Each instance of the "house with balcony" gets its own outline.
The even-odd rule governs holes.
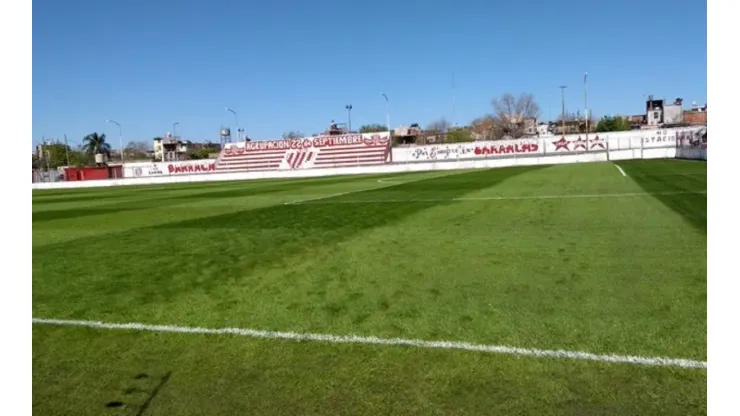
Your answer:
[[[158,137],[153,140],[154,159],[161,161],[174,161],[187,160],[187,153],[191,142],[188,140],[183,140],[178,136],[174,136],[168,132],[164,137]]]

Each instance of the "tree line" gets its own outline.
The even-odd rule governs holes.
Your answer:
[[[74,166],[78,167],[95,165],[95,154],[103,154],[109,157],[112,151],[110,144],[106,142],[106,134],[92,133],[84,137],[80,146],[73,148],[66,143],[59,141],[49,142],[38,146],[36,150],[32,155],[32,168],[41,170],[54,169],[64,166]]]
[[[103,154],[110,160],[120,158],[120,150],[114,151],[105,134],[94,132],[85,136],[80,145],[74,147],[60,140],[56,140],[39,145],[32,155],[32,169],[49,170],[65,166],[83,167],[96,165],[95,154]],[[143,141],[131,141],[124,147],[124,157],[125,161],[144,160],[155,161],[151,144]],[[191,147],[187,153],[187,159],[193,160],[206,159],[219,150],[209,142],[202,146]],[[158,137],[153,140],[161,139]]]
[[[443,137],[443,142],[447,143],[466,142],[477,140],[491,140],[516,139],[534,134],[540,117],[540,107],[532,93],[523,93],[517,96],[510,93],[506,93],[491,101],[491,112],[474,119],[469,125],[462,127],[453,126],[447,119],[441,118],[426,125],[422,132],[423,136],[437,135]],[[626,119],[619,117],[604,117],[598,121],[589,120],[588,130],[594,132],[623,131],[631,129],[631,123]],[[559,115],[553,125],[558,130],[563,120],[576,131],[585,132],[585,119],[575,114]],[[361,126],[358,133],[384,132],[388,130],[384,124],[374,123]],[[283,139],[293,139],[307,137],[299,131],[289,131],[283,134]]]
[[[491,101],[492,112],[475,119],[466,127],[455,127],[443,117],[426,125],[424,131],[424,135],[440,135],[445,143],[470,142],[476,140],[496,140],[521,138],[531,133],[531,120],[538,120],[540,116],[540,108],[533,95],[528,92],[515,96],[509,92]],[[94,132],[85,136],[80,146],[73,148],[67,144],[59,141],[45,144],[32,157],[33,169],[54,169],[64,166],[95,166],[95,154],[104,154],[110,159],[112,147],[107,141],[106,134]],[[596,132],[625,131],[631,129],[631,123],[626,118],[606,116],[599,120],[595,126],[588,129]],[[129,160],[153,159],[151,146],[145,142],[129,142],[124,150],[124,159]],[[188,159],[207,159],[214,150],[207,146],[188,152]],[[359,133],[386,132],[388,126],[378,123],[360,126]],[[283,139],[296,139],[306,137],[305,133],[295,130],[283,133]],[[565,115],[565,122],[577,121],[576,115]],[[561,114],[556,121],[563,122]]]

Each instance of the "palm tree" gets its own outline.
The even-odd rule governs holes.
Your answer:
[[[99,134],[95,132],[90,134],[89,134],[83,138],[83,144],[82,148],[86,153],[91,154],[104,154],[110,157],[111,147],[105,140],[106,138],[105,134]]]

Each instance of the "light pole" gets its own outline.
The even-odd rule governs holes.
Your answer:
[[[566,86],[560,86],[561,91],[562,111],[561,109],[562,132],[563,139],[565,135],[565,119],[566,115],[565,111],[565,107],[564,90],[568,87]]]
[[[351,112],[352,108],[353,108],[351,104],[349,104],[344,107],[348,110],[348,133],[350,133],[352,132],[351,125]]]
[[[387,128],[389,132],[391,131],[390,114],[389,104],[389,100],[387,94],[384,92],[380,94],[384,97],[386,104],[386,114]]]
[[[589,122],[589,111],[588,107],[587,90],[587,78],[588,74],[586,71],[584,74],[584,94],[585,114],[586,137],[586,141],[588,144]]]
[[[67,137],[66,133],[65,132],[64,137],[65,149],[67,166],[70,166],[69,149]]]
[[[119,141],[121,157],[121,161],[123,164],[124,160],[124,150],[122,138],[122,129],[120,123],[117,122],[109,119],[106,120],[107,123],[111,123],[117,125],[119,129]]]
[[[236,123],[237,131],[237,142],[241,141],[241,133],[242,131],[239,126],[238,116],[236,112],[232,109],[228,107],[225,107],[225,111],[230,112],[234,115]]]
[[[175,139],[177,137],[176,130],[177,125],[181,124],[178,122],[174,122],[173,125],[173,131],[172,135]]]

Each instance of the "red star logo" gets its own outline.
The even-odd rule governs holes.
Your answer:
[[[589,150],[587,148],[586,141],[584,140],[579,136],[577,140],[575,141],[575,145],[574,150],[576,150],[579,148],[581,148],[585,150]]]
[[[559,140],[551,143],[555,146],[555,150],[557,151],[561,149],[565,149],[567,151],[571,150],[568,148],[570,142],[568,141],[563,137]]]
[[[601,147],[601,149],[605,149],[605,147],[604,140],[602,139],[597,135],[595,138],[595,139],[590,140],[591,144],[590,148],[592,149],[597,146]]]

